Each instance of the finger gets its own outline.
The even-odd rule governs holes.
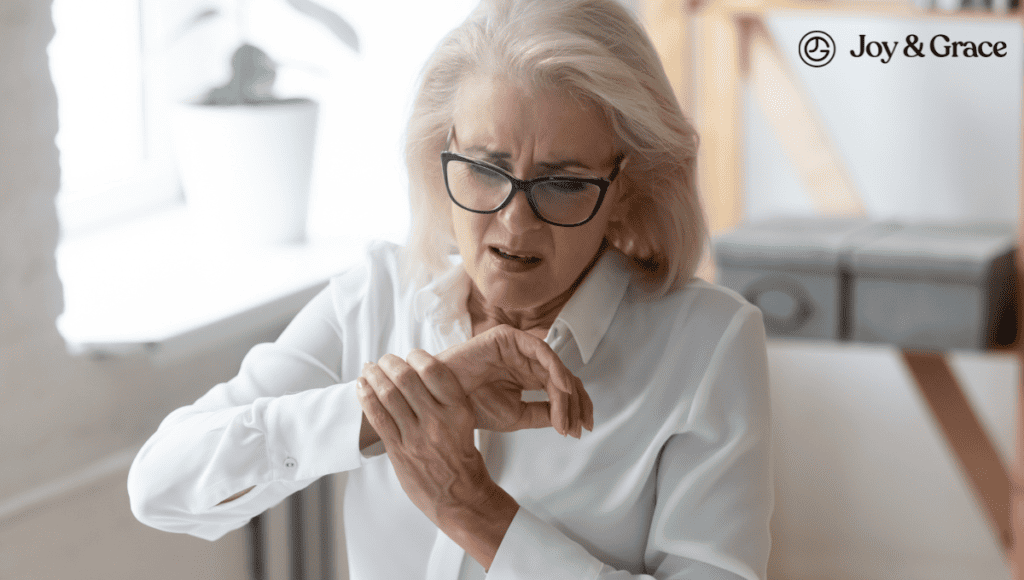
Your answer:
[[[544,390],[548,392],[549,399],[552,403],[551,410],[551,423],[563,435],[571,434],[577,438],[581,436],[584,412],[583,406],[592,404],[582,387],[582,382],[569,371],[547,343],[527,333],[517,333],[517,338],[523,340],[519,348],[526,350],[533,348],[532,352],[524,352],[539,364],[536,374],[542,378]]]
[[[584,403],[584,424],[588,430],[592,432],[594,427],[594,407],[593,402],[588,393],[587,393],[581,380],[577,379],[579,382],[578,387],[582,394],[581,398]]]
[[[570,426],[569,430],[570,434],[578,439],[581,435],[581,404],[580,390],[574,386],[574,388],[570,396],[569,410],[570,412]]]
[[[362,378],[371,389],[379,402],[396,424],[400,431],[406,432],[417,427],[418,423],[417,416],[402,393],[379,366],[373,363],[365,363]]]
[[[363,377],[358,377],[357,382],[357,398],[369,423],[385,443],[402,441],[401,430],[382,404],[371,387]]]
[[[573,376],[546,342],[530,333],[506,326],[501,326],[494,330],[502,361],[512,364],[510,370],[516,373],[517,381],[525,390],[546,390],[551,391],[553,387],[566,393],[571,392]],[[540,384],[535,384],[539,380]]]
[[[456,377],[447,366],[422,349],[417,349],[410,352],[406,359],[408,363],[418,374],[423,383],[437,402],[446,405],[465,404],[466,394]]]
[[[402,395],[416,416],[420,417],[434,413],[438,410],[438,403],[424,384],[416,370],[402,358],[389,354],[382,357],[377,365]]]
[[[523,429],[535,429],[551,427],[551,422],[550,405],[546,402],[532,402],[528,403],[524,403],[523,411],[516,423],[512,426],[511,431]]]
[[[536,362],[537,369],[529,369],[535,373],[542,369],[542,380],[549,391],[551,386],[567,393],[571,393],[574,389],[574,377],[546,342],[537,337],[525,332],[514,332],[517,347],[521,353]]]
[[[563,436],[567,434],[568,430],[568,416],[569,394],[565,393],[560,390],[548,387],[550,423],[555,430]]]

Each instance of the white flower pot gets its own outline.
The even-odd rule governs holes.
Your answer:
[[[174,128],[175,151],[188,210],[198,234],[232,245],[259,246],[304,242],[318,111],[317,103],[304,98],[262,105],[219,106],[183,105],[176,109]]]

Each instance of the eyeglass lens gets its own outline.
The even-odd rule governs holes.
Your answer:
[[[532,193],[537,211],[544,219],[557,224],[574,225],[589,218],[600,198],[601,190],[599,185],[569,180],[554,180],[533,184]],[[507,199],[512,188],[512,183],[506,176],[479,165],[452,159],[447,164],[448,187],[455,200],[465,208],[476,211],[493,211]]]

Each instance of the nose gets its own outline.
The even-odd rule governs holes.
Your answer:
[[[537,217],[529,203],[526,192],[520,189],[516,191],[508,205],[498,212],[499,219],[506,228],[511,232],[518,233],[538,229],[545,224]]]

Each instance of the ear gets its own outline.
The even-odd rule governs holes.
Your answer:
[[[643,213],[641,196],[633,195],[619,200],[609,219],[608,228],[605,236],[609,244],[617,249],[626,256],[636,259],[649,259],[653,254],[653,249],[641,234],[642,222],[636,218]]]

